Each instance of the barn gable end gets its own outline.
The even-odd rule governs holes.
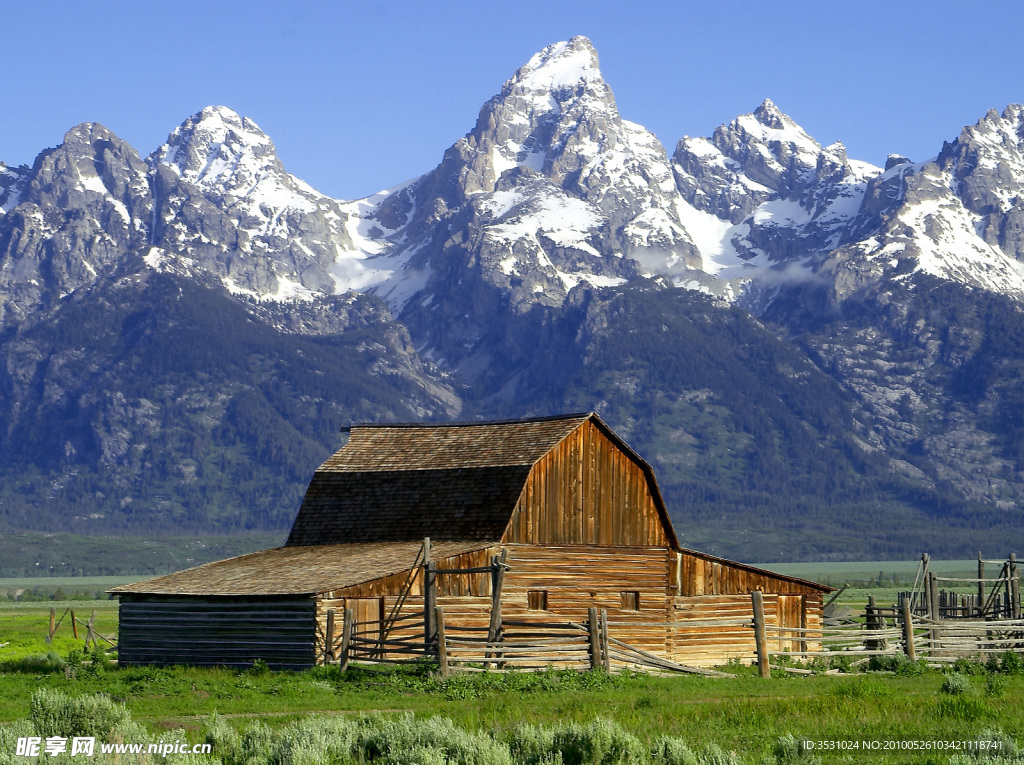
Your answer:
[[[532,466],[502,539],[506,543],[550,545],[591,545],[672,547],[678,545],[651,469],[594,416],[585,420],[563,438]]]

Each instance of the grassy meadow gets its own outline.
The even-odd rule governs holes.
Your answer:
[[[941,671],[906,662],[866,665],[847,674],[800,676],[779,672],[763,681],[751,667],[728,666],[728,678],[565,671],[457,674],[442,680],[427,665],[383,671],[358,666],[343,674],[332,667],[299,672],[274,672],[258,665],[245,670],[178,667],[118,668],[107,652],[83,652],[84,627],[75,641],[67,615],[51,645],[45,641],[51,606],[58,617],[71,606],[84,622],[95,609],[97,632],[113,638],[117,628],[117,601],[101,599],[21,602],[0,598],[0,647],[0,764],[28,761],[4,750],[17,735],[57,735],[53,720],[76,720],[75,704],[106,720],[120,720],[96,731],[98,736],[177,737],[214,743],[213,755],[224,765],[332,763],[641,763],[944,763],[989,762],[1024,763],[1014,747],[1024,747],[1024,662],[1004,657],[985,666],[967,661]],[[799,741],[894,742],[970,741],[978,738],[1001,741],[1001,761],[934,751],[883,750],[802,751]],[[882,604],[890,587],[877,587],[880,564],[870,562],[876,581],[856,580],[850,564],[800,564],[826,567],[793,575],[811,577],[815,572],[855,581],[860,586],[843,594],[841,602],[857,603],[861,592],[872,592]],[[115,586],[119,581],[50,581],[51,595]],[[17,588],[46,597],[34,580],[0,580],[0,596]],[[189,763],[215,761],[190,755]]]
[[[1024,674],[962,665],[960,674],[921,670],[916,664],[894,672],[862,672],[847,676],[777,677],[763,681],[748,668],[734,668],[729,678],[677,677],[559,671],[528,673],[454,675],[445,681],[424,668],[377,672],[357,668],[343,674],[330,667],[296,673],[276,673],[258,667],[248,670],[181,668],[117,668],[52,659],[4,666],[0,679],[0,722],[18,724],[32,715],[32,696],[44,689],[77,698],[99,697],[116,701],[155,738],[174,730],[197,742],[215,724],[264,736],[284,735],[312,715],[331,717],[371,714],[391,718],[445,718],[461,731],[506,740],[514,739],[526,725],[546,730],[607,723],[604,736],[626,731],[646,753],[668,736],[704,758],[679,762],[757,763],[818,761],[799,750],[794,741],[929,741],[1003,737],[1006,754],[1021,741],[1011,741],[1024,727],[1024,712],[1017,700],[1024,695]],[[868,761],[856,756],[852,761],[923,763],[951,761],[947,755],[875,752]],[[574,762],[648,762],[640,759],[578,759]]]

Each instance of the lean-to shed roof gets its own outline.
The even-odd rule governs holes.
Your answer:
[[[209,596],[313,595],[356,585],[411,569],[423,540],[416,542],[366,543],[275,548],[206,564],[176,573],[114,588],[110,592],[116,595],[131,594]],[[485,548],[495,543],[483,541],[432,542],[431,558],[436,560]]]

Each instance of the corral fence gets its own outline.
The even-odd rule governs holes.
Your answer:
[[[987,560],[978,552],[977,577],[955,577],[938,575],[930,570],[930,555],[923,554],[917,570],[913,587],[910,591],[900,592],[897,597],[897,608],[901,608],[903,601],[909,601],[912,615],[933,620],[948,619],[1016,620],[1022,618],[1020,576],[1016,555],[1012,552],[1006,560]],[[964,589],[970,587],[976,591],[970,593],[949,589],[941,589],[943,585]],[[999,566],[997,575],[991,576],[993,566]]]
[[[714,670],[683,665],[640,647],[615,638],[613,634],[617,623],[609,620],[606,609],[589,608],[587,620],[581,623],[503,620],[496,634],[490,628],[461,624],[447,619],[443,607],[434,606],[435,640],[427,642],[422,637],[383,639],[360,633],[353,609],[346,609],[340,635],[340,651],[328,655],[328,662],[338,664],[343,670],[353,661],[369,664],[436,663],[441,676],[447,676],[454,671],[544,670],[549,668],[611,671],[626,668],[658,672],[677,672],[719,676],[725,674]],[[328,632],[333,629],[334,616],[328,611]],[[666,622],[653,622],[648,626],[666,628]],[[623,622],[619,626],[637,627],[637,622]],[[422,619],[411,615],[410,620]]]
[[[836,659],[843,659],[853,666],[868,662],[874,657],[904,656],[912,662],[923,658],[929,665],[938,666],[965,658],[984,661],[987,657],[1011,652],[1024,652],[1024,619],[977,619],[914,617],[910,599],[903,599],[897,608],[878,608],[870,598],[862,620],[849,620],[841,625],[816,629],[801,629],[772,625],[765,622],[760,593],[753,593],[753,626],[757,651],[756,661],[762,677],[769,677],[772,669],[801,674],[840,672],[826,667]],[[812,664],[819,658],[824,663],[820,669],[788,666],[792,658]],[[794,634],[799,637],[799,648],[774,648],[773,644],[788,637],[791,647]]]
[[[663,654],[682,648],[692,650],[712,648],[720,655],[755,663],[764,678],[774,669],[796,673],[835,672],[882,657],[902,656],[936,665],[966,657],[978,659],[1008,651],[1024,653],[1024,619],[1021,614],[1020,577],[1014,553],[1005,561],[985,561],[978,553],[978,578],[941,577],[929,570],[930,556],[923,554],[912,590],[901,595],[893,607],[879,607],[871,596],[863,614],[843,619],[823,619],[821,626],[800,627],[767,622],[763,593],[751,592],[751,607],[729,617],[698,619],[674,618],[667,614],[648,622],[609,620],[607,611],[592,606],[583,622],[503,619],[501,612],[501,595],[506,564],[504,553],[493,557],[489,566],[463,569],[438,569],[430,559],[429,540],[425,540],[413,570],[422,561],[425,585],[424,611],[402,615],[402,608],[413,574],[388,617],[378,622],[358,618],[355,609],[346,608],[339,626],[333,609],[327,610],[326,661],[346,668],[352,660],[367,664],[432,663],[446,676],[453,671],[565,668],[614,670],[621,668],[720,675],[724,673],[677,663]],[[440,574],[490,573],[493,582],[488,626],[458,613],[448,615],[437,601],[436,578]],[[638,634],[636,628],[665,636],[655,651],[622,640],[617,636]],[[974,600],[963,601],[941,593],[942,582],[978,585]],[[986,577],[986,565],[1000,564],[998,576]]]
[[[352,609],[346,609],[338,656],[327,659],[346,668],[351,660],[367,664],[435,663],[442,677],[454,671],[538,670],[547,668],[602,669],[609,671],[625,668],[658,672],[681,672],[720,676],[718,671],[684,665],[615,637],[616,626],[636,627],[638,623],[610,621],[606,610],[591,608],[587,619],[581,623],[503,620],[496,635],[489,628],[462,624],[447,618],[442,606],[434,606],[435,641],[427,642],[422,636],[385,638],[362,632]],[[801,628],[767,623],[762,592],[753,592],[751,596],[753,619],[712,619],[671,623],[653,621],[647,626],[700,631],[725,627],[753,631],[756,664],[762,677],[769,677],[773,669],[797,674],[836,673],[843,670],[829,667],[838,658],[848,667],[866,663],[873,657],[903,656],[912,661],[923,659],[932,666],[967,658],[982,660],[1008,651],[1024,653],[1024,620],[979,620],[915,618],[906,599],[899,610],[868,605],[862,618],[836,626]],[[401,617],[415,623],[419,616]]]

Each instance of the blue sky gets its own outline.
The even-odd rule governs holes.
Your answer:
[[[480,107],[537,49],[580,33],[592,39],[622,116],[654,131],[670,153],[682,135],[710,135],[715,127],[771,98],[823,145],[841,139],[852,157],[881,165],[890,152],[925,160],[989,110],[1024,100],[1024,74],[1017,36],[1024,14],[1021,3],[991,1],[976,9],[944,1],[691,2],[518,0],[514,3],[450,0],[440,3],[364,0],[269,2],[83,2],[1,0],[0,11],[3,57],[0,159],[10,165],[31,163],[38,151],[59,144],[66,129],[82,121],[101,122],[146,155],[161,144],[174,127],[208,104],[226,105],[255,120],[274,140],[287,169],[323,192],[344,199],[358,198],[426,172],[438,163],[445,149],[472,127]]]

